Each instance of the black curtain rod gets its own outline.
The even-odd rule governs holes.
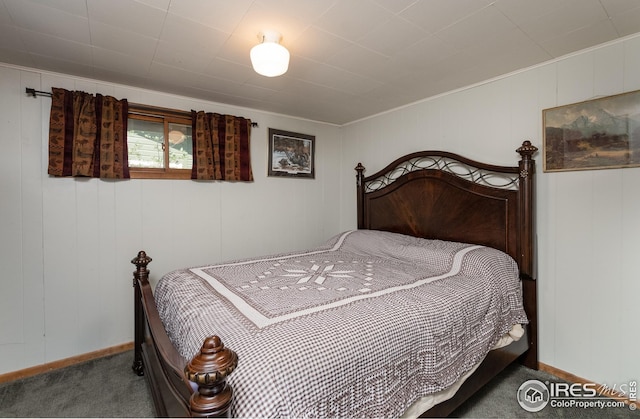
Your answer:
[[[26,94],[29,95],[33,96],[31,97],[44,96],[50,97],[52,96],[51,92],[39,91],[36,90],[32,88],[28,88],[27,86],[26,90]]]
[[[35,98],[38,96],[44,96],[51,97],[52,93],[51,92],[39,91],[32,88],[27,87],[26,90],[26,94],[31,96]],[[257,127],[259,126],[257,122],[251,122],[251,126],[253,127]]]

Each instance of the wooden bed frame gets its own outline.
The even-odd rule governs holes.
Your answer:
[[[418,152],[399,158],[375,174],[365,177],[362,164],[357,165],[357,220],[359,229],[375,229],[434,239],[457,241],[490,246],[506,252],[516,260],[520,270],[525,310],[530,321],[523,338],[505,347],[491,352],[451,399],[437,405],[423,414],[424,417],[442,417],[448,415],[511,363],[519,359],[528,368],[538,369],[537,334],[537,309],[535,271],[535,217],[534,186],[535,164],[531,156],[538,150],[527,140],[516,151],[522,156],[518,166],[510,167],[485,164],[451,153],[439,151]],[[133,371],[147,377],[158,416],[183,417],[228,416],[232,398],[232,390],[226,383],[227,376],[232,373],[238,362],[237,355],[214,336],[206,339],[199,354],[189,361],[181,357],[169,339],[157,311],[150,284],[147,266],[152,260],[142,250],[131,262],[136,265],[133,284],[135,291],[135,334]]]

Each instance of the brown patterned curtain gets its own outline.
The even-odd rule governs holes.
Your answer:
[[[113,178],[129,178],[127,138],[128,104],[126,99],[118,100],[110,96],[94,95],[79,91],[69,91],[59,88],[52,88],[52,103],[50,117],[49,140],[49,163],[48,174],[55,176],[67,176]]]
[[[192,111],[193,165],[191,178],[202,180],[253,181],[250,157],[251,120],[234,116]]]

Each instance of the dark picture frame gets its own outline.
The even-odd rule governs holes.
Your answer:
[[[315,136],[276,129],[269,127],[269,145],[268,176],[302,178],[315,178]]]
[[[550,172],[619,168],[640,166],[640,90],[638,90],[543,110],[543,126],[544,172]]]

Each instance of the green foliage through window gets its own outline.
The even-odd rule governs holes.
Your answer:
[[[128,124],[128,152],[129,166],[134,172],[147,173],[146,177],[174,177],[166,175],[176,171],[182,172],[191,171],[193,160],[193,150],[190,115],[186,113],[183,117],[176,116],[174,112],[170,114],[164,114],[161,109],[151,112],[136,112],[134,107],[133,113],[130,109]]]

